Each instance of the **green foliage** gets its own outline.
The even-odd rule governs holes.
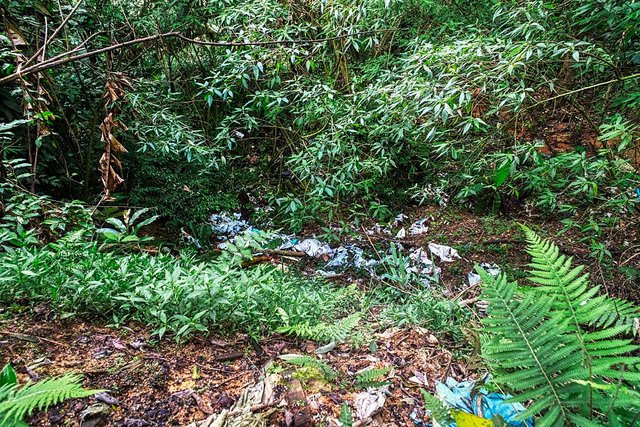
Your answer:
[[[383,379],[387,374],[393,370],[393,367],[389,367],[381,368],[380,369],[376,368],[368,369],[362,372],[356,376],[356,387],[365,389],[368,388],[375,388],[390,384],[389,382]]]
[[[462,327],[470,316],[470,311],[456,303],[436,294],[431,290],[422,290],[415,294],[397,296],[388,302],[387,292],[379,297],[384,303],[380,317],[380,321],[383,325],[405,327],[411,325],[417,325],[427,328],[437,334],[448,334],[456,340],[463,340]]]
[[[143,227],[147,226],[157,220],[159,216],[154,215],[141,221],[141,217],[149,211],[148,207],[136,211],[132,214],[130,209],[124,211],[121,219],[114,217],[106,218],[105,222],[115,228],[105,227],[97,229],[96,233],[103,237],[106,242],[125,243],[142,242],[151,238],[139,238],[138,233]]]
[[[530,288],[518,288],[517,283],[509,283],[504,275],[493,277],[478,267],[484,286],[484,296],[489,302],[488,318],[483,319],[483,332],[491,338],[483,344],[483,355],[495,373],[494,381],[507,387],[515,394],[513,402],[531,403],[520,419],[538,415],[536,425],[596,425],[597,420],[613,419],[624,425],[634,418],[633,412],[639,410],[638,401],[618,397],[633,395],[640,381],[640,358],[632,355],[638,348],[631,340],[620,336],[629,330],[628,325],[613,326],[607,317],[607,327],[602,324],[603,315],[615,310],[620,301],[598,294],[598,287],[589,287],[587,275],[580,275],[582,267],[571,267],[571,260],[561,255],[555,245],[541,239],[529,230],[525,230],[529,244],[528,251],[532,258],[530,280],[541,286]],[[621,394],[606,392],[611,389],[619,390]],[[602,326],[594,330],[593,325]]]
[[[16,375],[10,365],[6,365],[0,376],[0,426],[7,427],[19,425],[26,425],[22,420],[25,416],[32,413],[35,409],[48,411],[49,406],[54,405],[69,399],[88,397],[104,390],[89,390],[82,388],[80,375],[66,375],[59,378],[44,379],[36,383],[28,383],[22,386],[17,385]]]
[[[353,313],[346,317],[332,322],[322,322],[311,325],[308,320],[302,323],[291,324],[289,316],[285,310],[278,306],[278,311],[284,321],[285,325],[277,329],[277,333],[290,334],[302,338],[318,341],[341,343],[347,341],[352,331],[357,327],[361,317],[361,313]]]
[[[424,405],[426,410],[430,411],[432,420],[436,420],[440,425],[451,425],[454,421],[451,409],[444,405],[444,403],[436,397],[430,393],[422,389],[421,388],[421,393],[423,397],[424,401]]]
[[[351,411],[349,407],[346,402],[343,402],[341,409],[339,420],[341,424],[342,427],[352,427],[353,423],[353,416]]]
[[[225,181],[223,176],[212,171],[200,170],[193,164],[173,156],[154,157],[149,153],[137,155],[129,198],[130,203],[135,206],[153,206],[165,218],[172,224],[183,226],[190,223],[202,223],[214,212],[224,211],[239,208],[237,196],[230,192],[220,191],[221,183]]]
[[[332,369],[329,365],[315,358],[310,356],[292,355],[284,355],[279,357],[291,364],[302,367],[307,368],[312,368],[317,370],[322,373],[323,376],[326,381],[332,381],[336,380],[338,376],[337,372]]]

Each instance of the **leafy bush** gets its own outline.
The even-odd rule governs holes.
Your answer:
[[[154,207],[172,224],[182,226],[192,223],[196,224],[204,222],[214,212],[237,209],[239,205],[237,195],[230,193],[233,187],[225,191],[221,191],[221,184],[226,181],[221,174],[204,170],[200,170],[193,164],[178,158],[174,155],[167,155],[158,157],[147,154],[138,154],[132,179],[132,185],[129,195],[129,201],[133,206]]]

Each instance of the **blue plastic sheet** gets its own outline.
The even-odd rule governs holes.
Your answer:
[[[458,382],[451,378],[447,378],[444,384],[440,382],[436,383],[436,394],[444,403],[452,408],[458,409],[487,419],[491,419],[495,416],[500,416],[511,427],[533,427],[534,423],[532,418],[522,421],[514,419],[526,409],[519,403],[507,403],[504,401],[512,397],[508,394],[504,394],[492,392],[491,393],[481,387],[477,387],[476,381],[468,381]],[[447,427],[456,427],[455,423]]]

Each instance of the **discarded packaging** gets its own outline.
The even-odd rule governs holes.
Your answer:
[[[314,257],[318,257],[326,255],[332,257],[334,252],[329,245],[323,243],[316,239],[306,239],[292,246],[293,251],[304,252],[307,256]]]
[[[213,214],[208,218],[211,223],[212,232],[224,240],[229,237],[234,236],[252,227],[246,221],[241,219],[241,213],[235,213],[231,214],[224,212],[216,214]]]
[[[482,263],[480,265],[486,272],[492,276],[496,277],[500,274],[501,270],[499,266],[495,264]],[[472,271],[468,273],[468,277],[469,285],[472,286],[478,285],[481,281],[480,276],[476,272]]]
[[[429,249],[433,254],[438,256],[442,262],[452,262],[456,259],[460,259],[461,258],[457,251],[449,246],[441,245],[434,243],[429,243],[428,246]]]
[[[385,391],[387,387],[383,387],[375,390],[371,389],[357,394],[355,398],[355,410],[357,418],[362,420],[365,419],[370,418],[383,407],[386,401]]]
[[[441,269],[434,265],[428,253],[421,248],[417,248],[408,255],[413,264],[406,267],[406,271],[416,273],[422,275],[429,276],[433,276],[441,274]]]
[[[424,218],[413,223],[408,230],[410,235],[420,235],[425,233],[428,232],[428,226],[424,225],[427,220],[428,219]]]
[[[363,269],[372,272],[374,266],[379,262],[376,260],[364,258],[364,250],[355,245],[344,245],[346,246],[341,246],[335,249],[333,259],[326,264],[325,269],[334,271],[348,268],[349,267],[354,267],[357,269]]]
[[[274,404],[274,390],[282,380],[280,374],[268,374],[266,377],[251,387],[244,390],[235,403],[230,409],[224,409],[221,413],[212,415],[201,421],[193,422],[185,427],[226,427],[267,426],[267,421],[269,417],[277,408],[271,408],[264,411],[256,411],[255,409],[259,407],[268,408]]]
[[[534,424],[532,419],[521,421],[516,420],[517,416],[526,410],[520,403],[506,403],[505,400],[511,398],[510,394],[491,393],[481,387],[474,381],[468,381],[458,382],[452,378],[447,378],[445,383],[436,382],[436,394],[447,406],[487,419],[491,419],[495,416],[501,417],[509,427],[533,427]],[[447,427],[453,427],[457,425],[454,423]]]

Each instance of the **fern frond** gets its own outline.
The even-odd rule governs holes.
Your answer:
[[[343,402],[343,404],[341,408],[340,416],[339,420],[342,427],[352,427],[353,423],[353,416],[351,411],[346,402]]]
[[[421,390],[424,400],[425,410],[430,411],[432,420],[436,421],[441,425],[448,426],[454,423],[453,415],[451,409],[448,407],[440,400],[436,397],[426,391],[422,389]]]
[[[347,341],[351,333],[357,326],[361,318],[361,313],[354,313],[344,318],[331,323],[321,322],[315,325],[311,325],[307,322],[283,326],[278,328],[277,332],[285,334],[290,334],[302,338],[309,339],[315,341],[329,342],[333,341],[337,343],[341,343]]]
[[[325,341],[334,341],[338,343],[345,342],[351,333],[359,324],[361,317],[361,313],[354,313],[346,317],[330,324],[325,324],[324,328],[318,332],[318,336]]]
[[[629,316],[637,312],[630,303],[603,295],[598,295],[599,286],[589,287],[588,274],[581,274],[583,266],[572,267],[572,260],[560,254],[559,248],[551,242],[543,239],[525,227],[526,238],[528,243],[527,251],[532,257],[531,281],[540,285],[537,289],[543,293],[554,297],[553,310],[570,320],[569,326],[579,339],[585,367],[589,370],[591,376],[622,364],[618,356],[635,351],[639,347],[632,344],[630,340],[613,339],[629,331]],[[599,325],[604,328],[592,334],[584,329],[589,325]]]
[[[338,375],[329,365],[321,361],[310,356],[298,355],[292,355],[292,357],[281,356],[281,358],[289,363],[299,366],[308,368],[312,368],[317,370],[322,373],[326,381],[331,381],[336,379]]]
[[[537,425],[550,426],[569,423],[569,416],[572,411],[573,399],[586,391],[587,387],[573,382],[577,380],[586,380],[589,376],[587,371],[583,368],[580,344],[574,334],[570,333],[569,320],[553,312],[554,298],[539,298],[535,293],[527,293],[521,296],[516,293],[517,283],[508,283],[504,274],[494,278],[478,266],[477,270],[484,285],[484,298],[489,301],[488,317],[483,320],[485,332],[489,333],[491,338],[485,345],[484,356],[495,371],[495,381],[509,386],[514,392],[513,402],[535,401],[525,412],[520,415],[519,419],[525,419],[538,414]]]
[[[86,390],[82,388],[81,381],[81,377],[76,375],[66,375],[59,378],[46,379],[35,383],[28,383],[21,387],[14,385],[9,387],[8,392],[5,390],[0,391],[0,395],[5,396],[0,402],[0,423],[12,420],[20,420],[27,414],[31,414],[35,408],[47,410],[49,406],[54,405],[68,399],[88,397],[103,390]]]
[[[388,367],[378,369],[374,368],[362,372],[356,376],[356,386],[362,388],[372,388],[381,387],[390,383],[387,381],[381,380],[381,378],[387,375],[393,368],[392,366]]]

